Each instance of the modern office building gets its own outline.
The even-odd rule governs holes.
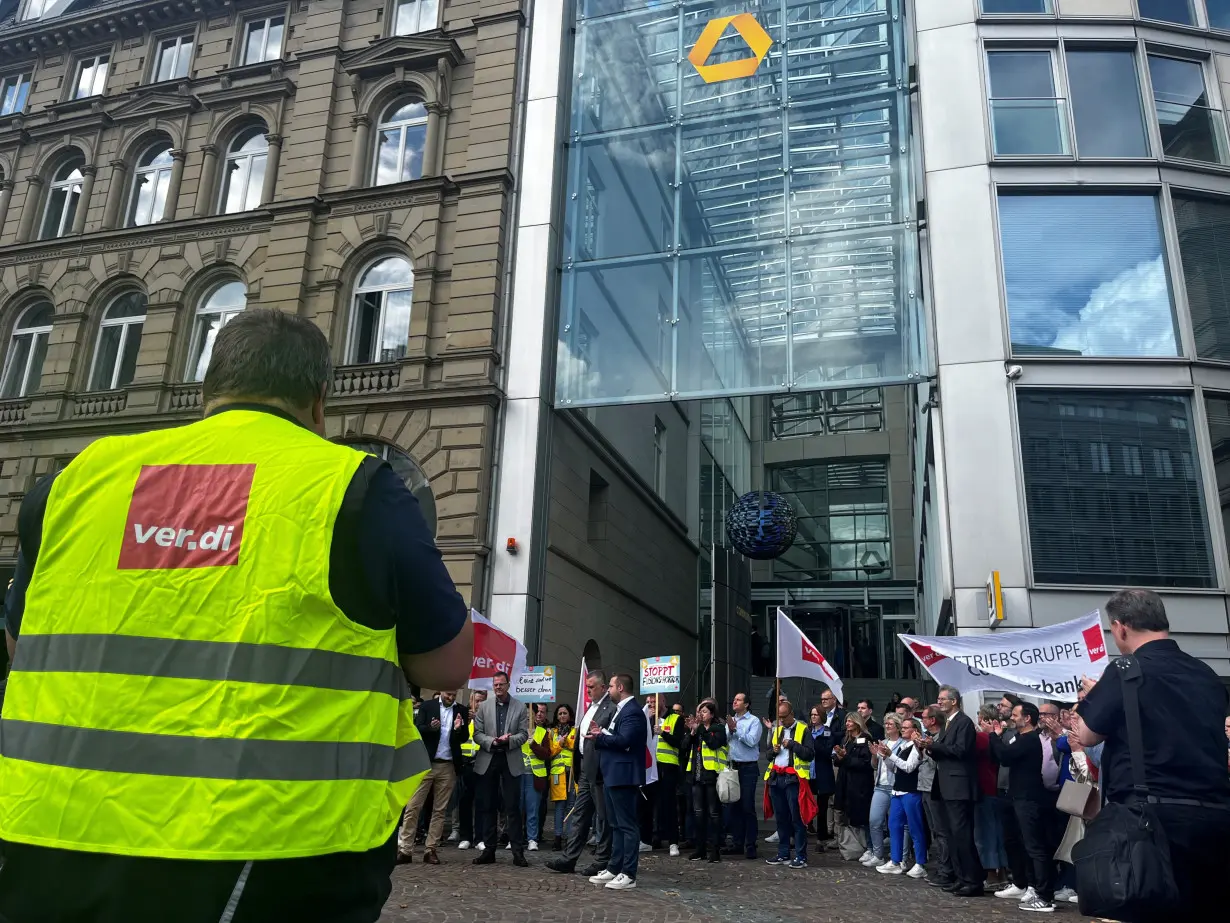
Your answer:
[[[481,592],[489,547],[490,476],[497,415],[515,150],[515,98],[525,26],[517,2],[428,0],[199,0],[0,0],[0,460],[0,563],[13,566],[19,501],[35,479],[64,465],[96,436],[185,422],[200,416],[200,384],[216,331],[249,304],[297,312],[316,321],[332,341],[336,371],[328,421],[330,436],[386,456],[417,493],[454,579],[466,595]]]

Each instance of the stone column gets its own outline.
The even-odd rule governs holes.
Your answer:
[[[170,174],[168,188],[163,215],[155,220],[164,221],[175,221],[182,182],[186,151],[177,149],[170,152],[173,160]]]
[[[200,182],[198,189],[194,212],[195,216],[206,216],[213,212],[217,194],[216,183],[218,152],[217,145],[207,144],[202,147],[203,158]]]
[[[261,188],[261,205],[267,205],[273,201],[273,193],[278,187],[278,164],[282,157],[282,135],[265,135],[265,140],[269,142],[269,155],[265,161],[265,183]]]
[[[17,242],[26,242],[30,240],[35,223],[37,213],[42,204],[42,191],[44,184],[43,179],[38,176],[32,176],[28,178],[28,187],[19,224]]]
[[[87,165],[80,168],[83,175],[80,196],[74,218],[72,229],[72,233],[81,235],[84,231],[97,171],[93,165]]]
[[[443,121],[444,108],[440,103],[433,102],[425,104],[428,114],[424,146],[423,162],[422,172],[423,176],[432,176],[440,173],[438,152],[441,146],[441,136]]]
[[[349,188],[354,189],[360,189],[368,185],[369,172],[368,167],[371,161],[371,155],[369,149],[369,141],[371,121],[370,117],[364,113],[353,118],[354,136],[352,150],[352,161]]]
[[[2,235],[4,225],[11,200],[12,191],[14,187],[14,181],[10,179],[0,180],[0,235]]]
[[[127,164],[122,160],[115,160],[110,163],[111,171],[104,211],[102,229],[111,229],[116,228],[121,220],[120,213],[123,201],[127,175]]]

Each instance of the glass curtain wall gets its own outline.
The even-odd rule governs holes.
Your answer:
[[[573,406],[841,387],[911,380],[924,368],[909,173],[908,83],[901,0],[763,0],[759,2],[611,0],[579,0],[570,122],[556,402]],[[863,380],[850,380],[850,368],[863,369]]]

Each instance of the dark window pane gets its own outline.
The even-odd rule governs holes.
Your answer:
[[[124,387],[132,382],[135,375],[140,344],[142,338],[143,324],[129,324],[127,330],[127,335],[124,341],[123,352],[120,358],[117,387]]]
[[[1143,157],[1149,154],[1148,140],[1143,119],[1134,53],[1126,50],[1072,50],[1067,53],[1067,68],[1076,129],[1078,155],[1085,157]]]
[[[999,197],[1001,243],[1013,354],[1017,355],[1112,356],[1173,356],[1178,354],[1157,204],[1152,195],[1003,195]]]
[[[95,391],[111,389],[113,376],[115,369],[123,330],[123,326],[110,326],[101,328],[97,352],[90,384],[90,390]]]
[[[1216,163],[1225,162],[1224,140],[1220,113],[1211,109],[1205,87],[1203,67],[1199,62],[1150,55],[1149,64],[1157,114],[1165,155]]]
[[[1230,30],[1230,0],[1206,0],[1206,7],[1210,26],[1215,29]]]
[[[1230,238],[1230,200],[1196,197],[1177,193],[1172,197],[1185,283],[1192,317],[1196,351],[1201,358],[1230,360],[1230,250],[1226,243]]]
[[[1191,25],[1195,23],[1190,0],[1138,0],[1139,11],[1142,18],[1174,23]]]
[[[1230,539],[1230,396],[1223,395],[1213,396],[1206,397],[1206,405],[1213,461],[1217,480],[1224,534]]]
[[[1018,411],[1034,578],[1039,583],[1111,586],[1211,587],[1216,584],[1199,470],[1182,459],[1197,457],[1188,397],[1174,395],[1102,392],[1059,392],[1033,389],[1018,391]],[[1052,450],[1067,440],[1078,443],[1077,465],[1070,465],[1065,452]],[[1141,468],[1122,466],[1125,448],[1130,458],[1143,458]]]
[[[990,14],[1005,14],[1012,13],[1035,14],[1049,13],[1051,9],[1050,0],[982,0],[982,7],[984,12]]]

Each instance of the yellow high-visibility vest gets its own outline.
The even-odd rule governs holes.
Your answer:
[[[529,739],[522,747],[523,758],[525,767],[533,772],[535,776],[545,778],[547,774],[546,763],[532,752]],[[540,726],[535,728],[531,739],[533,743],[541,745],[546,736],[546,728]]]
[[[557,730],[551,732],[555,744],[560,750],[553,756],[550,769],[553,776],[571,768],[573,764],[573,746],[576,731],[575,727],[570,727],[567,732],[562,734]]]
[[[411,693],[399,663],[395,632],[356,625],[334,604],[329,587],[330,546],[345,492],[364,456],[271,413],[236,408],[179,428],[96,440],[58,475],[48,498],[38,561],[31,581],[0,729],[0,839],[35,845],[100,853],[201,860],[274,859],[368,850],[387,842],[430,762],[413,723]]]
[[[721,772],[729,767],[729,746],[724,746],[715,751],[710,748],[702,741],[701,748],[702,767],[706,770]]]
[[[665,738],[664,734],[659,734],[656,751],[657,760],[660,765],[679,765],[679,753],[678,748],[671,745]],[[662,721],[664,733],[673,733],[679,716],[673,713]]]
[[[799,779],[806,780],[810,778],[810,761],[803,761],[797,755],[797,751],[791,750],[793,767]],[[806,729],[802,722],[796,721],[793,729],[792,736],[796,743],[800,744],[803,742]],[[782,728],[778,726],[773,729],[771,740],[771,746],[778,746],[782,736]],[[764,778],[767,782],[774,772],[772,758],[766,770]]]
[[[474,721],[471,719],[468,724],[468,737],[460,746],[463,757],[472,759],[476,756],[480,748],[479,744],[474,740]]]

